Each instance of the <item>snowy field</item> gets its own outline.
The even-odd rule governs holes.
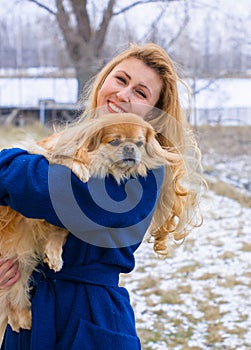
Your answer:
[[[154,257],[150,244],[144,243],[136,254],[137,263],[136,269],[131,275],[122,277],[123,284],[129,289],[136,314],[138,331],[141,338],[144,350],[188,350],[216,349],[251,350],[251,306],[250,302],[251,294],[251,209],[242,207],[235,201],[216,195],[211,191],[203,199],[204,222],[203,226],[192,233],[187,239],[184,244],[175,251],[174,256],[164,261],[158,260]]]
[[[203,162],[209,181],[221,185],[216,190],[225,196],[219,195],[210,190],[202,197],[202,208],[204,219],[203,226],[193,231],[187,238],[184,244],[175,250],[173,256],[164,261],[156,258],[153,253],[151,245],[145,243],[141,246],[136,255],[137,262],[135,271],[129,275],[122,277],[122,283],[130,290],[132,303],[136,312],[137,326],[144,350],[204,350],[208,349],[219,350],[251,350],[251,190],[251,128],[219,128],[215,127],[199,131],[201,147],[203,151]],[[227,197],[233,194],[230,189],[235,190],[236,201]],[[245,205],[240,204],[243,200],[245,194]]]

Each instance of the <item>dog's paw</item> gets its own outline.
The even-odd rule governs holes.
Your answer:
[[[31,329],[32,321],[31,309],[13,309],[10,313],[8,317],[8,322],[10,325],[13,331],[18,332],[21,330],[19,329],[27,329],[27,330]]]
[[[49,268],[57,272],[61,270],[63,265],[63,261],[62,257],[63,251],[63,246],[65,242],[66,238],[68,234],[68,231],[60,228],[53,227],[52,229],[44,247],[43,256],[43,261],[48,264]]]
[[[49,254],[45,252],[43,260],[49,267],[51,269],[57,272],[61,270],[63,265],[63,261],[61,257],[56,254],[53,254],[51,251]]]
[[[89,180],[90,176],[90,174],[88,168],[82,163],[77,161],[73,161],[71,169],[72,171],[81,181],[86,182]]]

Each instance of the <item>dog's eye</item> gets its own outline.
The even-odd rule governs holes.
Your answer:
[[[139,141],[136,143],[137,147],[141,147],[143,144],[143,142],[141,141]]]
[[[113,146],[117,146],[122,142],[118,139],[115,139],[109,142],[109,144]]]

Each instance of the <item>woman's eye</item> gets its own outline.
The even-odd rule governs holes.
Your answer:
[[[126,79],[125,78],[121,76],[117,76],[117,79],[122,82],[125,83],[126,83]]]
[[[142,141],[138,141],[136,144],[138,148],[139,147],[143,146],[143,142]]]
[[[144,98],[146,98],[146,95],[144,91],[140,90],[136,90],[137,93]]]
[[[109,144],[113,146],[117,146],[122,142],[118,139],[115,139],[109,142]]]

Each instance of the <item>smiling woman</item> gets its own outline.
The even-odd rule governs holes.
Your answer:
[[[87,138],[86,150],[90,158],[90,165],[97,154],[101,157],[95,174],[84,184],[63,165],[48,165],[48,161],[40,155],[29,154],[21,149],[5,149],[0,154],[0,205],[9,206],[26,217],[43,219],[54,225],[66,228],[70,231],[63,249],[64,266],[60,272],[54,274],[48,267],[39,265],[33,274],[31,286],[32,324],[31,330],[13,331],[8,325],[1,350],[74,350],[86,348],[90,350],[116,349],[139,350],[141,346],[136,330],[134,315],[127,290],[118,286],[119,274],[131,272],[135,266],[134,253],[140,245],[146,232],[155,252],[165,258],[168,254],[168,244],[170,240],[182,242],[192,228],[198,225],[196,214],[202,179],[200,172],[200,153],[195,140],[181,108],[177,83],[181,81],[177,75],[172,61],[162,48],[154,44],[133,45],[110,61],[100,72],[87,92],[86,108],[79,120],[63,132],[53,152],[57,154],[61,148],[69,158],[69,150],[78,150]],[[18,266],[8,261],[0,264],[0,288],[7,288],[15,282],[11,277],[18,271]],[[104,180],[98,176],[105,162],[112,166]],[[130,113],[136,114],[136,122],[130,127]],[[124,180],[119,182],[116,172],[121,164],[120,173]],[[126,173],[128,169],[132,170],[135,165],[140,167],[137,172]],[[106,119],[106,126],[102,132],[97,131],[101,126]],[[104,237],[107,245],[99,243]],[[119,123],[122,128],[122,134],[118,129]],[[89,126],[94,133],[92,138]],[[163,163],[157,159],[166,159]]]
[[[155,241],[154,248],[156,252],[166,255],[167,251],[166,238],[172,231],[175,239],[180,240],[185,237],[197,219],[194,210],[197,206],[197,191],[200,192],[203,181],[201,174],[200,153],[195,139],[181,107],[178,87],[178,83],[185,84],[177,75],[173,62],[165,51],[157,45],[150,43],[142,46],[134,44],[110,61],[98,74],[87,92],[86,99],[86,109],[79,121],[90,118],[94,118],[105,113],[131,112],[137,114],[151,123],[156,133],[157,138],[161,146],[179,156],[181,160],[172,167],[173,181],[175,196],[174,202],[166,197],[170,194],[170,179],[165,181],[164,188],[166,193],[160,201],[162,207],[153,221],[149,230]],[[160,229],[160,223],[165,222],[165,228]]]

